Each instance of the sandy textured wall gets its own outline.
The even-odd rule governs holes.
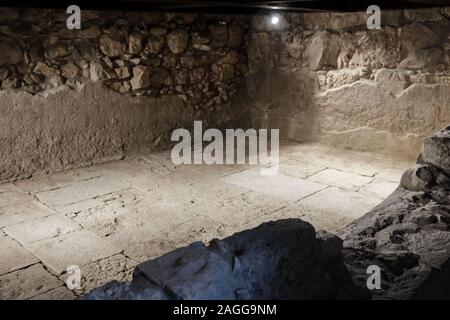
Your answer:
[[[87,85],[79,91],[62,87],[45,97],[24,92],[4,93],[0,95],[0,128],[0,180],[6,181],[11,179],[24,178],[41,171],[55,171],[123,158],[127,153],[144,148],[157,148],[161,145],[166,145],[171,129],[191,125],[192,117],[182,100],[177,97],[145,98],[141,97],[127,97],[107,89],[100,83]]]
[[[420,150],[423,138],[450,123],[450,21],[442,16],[436,8],[427,10],[381,11],[382,30],[368,30],[366,26],[367,13],[318,13],[285,15],[278,27],[271,25],[266,17],[254,17],[251,31],[247,38],[249,62],[249,97],[245,103],[255,124],[280,127],[285,137],[299,141],[318,140],[340,147],[380,152],[413,159]]]

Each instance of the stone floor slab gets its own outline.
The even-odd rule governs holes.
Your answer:
[[[313,175],[308,178],[309,180],[328,185],[357,191],[361,187],[366,185],[372,182],[373,178],[368,177],[353,173],[341,171],[333,169],[325,169]]]
[[[71,265],[83,266],[89,263],[111,256],[121,252],[118,248],[91,232],[84,230],[77,231],[51,238],[29,244],[27,244],[27,248],[37,257],[55,274],[61,274]]]
[[[28,220],[45,217],[54,214],[54,211],[43,205],[40,202],[32,200],[34,201],[29,201],[20,203],[15,205],[11,205],[6,207],[0,208],[0,228],[1,228],[23,222]]]
[[[397,182],[390,181],[379,179],[374,179],[371,183],[366,185],[359,190],[360,193],[367,194],[373,196],[375,196],[381,199],[385,199],[395,191],[399,185],[399,183]]]
[[[143,224],[123,224],[105,239],[112,242],[117,246],[124,250],[125,255],[131,257],[134,261],[141,262],[157,257],[181,246],[185,246],[194,241],[202,241],[207,242],[211,240],[215,237],[222,237],[226,235],[225,231],[227,228],[221,223],[207,217],[195,216],[188,221],[157,233],[150,226]]]
[[[302,160],[287,160],[279,164],[279,168],[280,172],[286,175],[300,178],[304,179],[320,171],[321,171],[327,168],[323,165],[310,163],[306,161]]]
[[[327,187],[325,185],[303,179],[291,177],[280,173],[273,175],[261,175],[260,168],[254,168],[249,170],[244,171],[221,178],[221,181],[226,182],[258,192],[290,201],[297,201]]]
[[[113,174],[96,178],[80,181],[73,185],[82,190],[84,194],[91,198],[116,192],[129,188],[131,186],[126,182],[122,181]]]
[[[382,201],[382,200],[376,197],[367,196],[357,192],[342,189],[334,187],[330,187],[298,202],[301,205],[311,209],[317,209],[329,213],[329,217],[333,220],[335,216],[341,216],[355,219],[360,217],[372,209]]]
[[[399,183],[403,174],[406,170],[408,167],[403,168],[405,169],[384,169],[375,175],[375,178],[380,179],[387,180]]]
[[[23,269],[1,276],[0,277],[0,300],[21,300],[28,299],[51,290],[62,286],[63,282],[44,269],[44,267],[40,264],[36,264],[24,269]]]
[[[30,300],[52,300],[50,301],[57,300],[72,300],[76,298],[76,295],[71,292],[67,287],[63,286],[59,287],[51,290],[44,293],[39,294],[31,298]]]
[[[281,199],[252,191],[250,191],[243,194],[225,199],[223,199],[205,206],[198,206],[193,209],[194,212],[202,216],[206,216],[227,226],[233,227],[239,230],[242,226],[289,205],[291,202]]]
[[[36,194],[36,197],[43,203],[50,206],[56,207],[63,206],[76,203],[91,198],[86,194],[79,188],[74,186],[68,186],[48,191],[41,192]]]
[[[38,259],[22,246],[10,237],[9,236],[1,235],[0,238],[0,275],[8,273],[28,266],[37,263]]]
[[[5,228],[4,231],[9,235],[24,245],[39,241],[45,239],[54,237],[81,229],[79,225],[63,215],[54,214],[49,216],[25,221]]]
[[[70,264],[80,265],[82,272],[82,287],[74,293],[78,294],[109,281],[127,279],[132,265],[158,256],[195,241],[209,241],[214,237],[222,238],[241,230],[254,227],[266,221],[288,218],[299,218],[309,222],[316,228],[334,232],[371,209],[386,196],[398,181],[407,164],[367,153],[338,150],[315,144],[290,143],[282,144],[280,150],[281,160],[279,174],[275,176],[261,176],[258,168],[248,165],[214,166],[200,165],[174,165],[170,158],[170,151],[141,155],[119,161],[47,175],[37,176],[27,180],[0,186],[0,236],[10,240],[0,244],[0,265],[6,275],[22,272],[31,264],[41,261],[51,272],[59,275],[64,280],[64,271]],[[35,291],[32,286],[17,284],[10,289],[9,296],[18,296],[19,288],[26,290],[19,297],[38,299],[47,299],[72,297],[72,293],[61,283]],[[4,230],[24,243],[24,247],[7,235]],[[81,226],[82,230],[73,230],[73,224]],[[326,184],[312,181],[314,176]],[[63,218],[54,221],[54,215]],[[11,257],[4,252],[11,252]]]
[[[126,190],[109,194],[95,199],[97,201],[92,203],[93,206],[85,208],[75,213],[69,215],[74,221],[82,225],[84,228],[89,229],[98,224],[100,224],[104,221],[115,219],[143,205],[143,203],[147,195],[146,193],[134,188],[131,188]]]
[[[15,189],[9,189],[1,191],[0,192],[0,208],[25,202],[32,200],[33,200],[33,198],[25,192],[19,191]]]

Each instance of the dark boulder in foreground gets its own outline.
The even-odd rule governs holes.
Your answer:
[[[223,299],[227,300],[264,299],[348,299],[367,298],[369,293],[355,286],[343,262],[341,254],[342,240],[333,235],[321,231],[317,237],[313,226],[298,219],[287,219],[264,224],[254,229],[241,232],[222,240],[213,240],[207,247],[203,243],[197,242],[169,253],[158,258],[141,264],[136,267],[131,284],[114,282],[94,290],[84,299]]]
[[[131,283],[112,282],[92,291],[83,299],[371,299],[450,299],[450,127],[425,140],[423,152],[416,165],[404,173],[399,188],[388,198],[374,209],[339,232],[340,238],[322,231],[316,232],[311,225],[298,219],[282,220],[266,223],[254,229],[241,232],[222,240],[213,240],[208,246],[198,242],[136,266]],[[368,266],[378,266],[381,271],[381,289],[368,290],[367,286]]]

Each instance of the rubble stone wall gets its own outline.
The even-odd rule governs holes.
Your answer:
[[[311,13],[282,15],[279,25],[271,25],[270,17],[258,16],[253,18],[251,31],[247,38],[247,45],[249,62],[248,97],[241,103],[247,107],[252,126],[280,128],[282,136],[299,141],[318,140],[340,147],[380,152],[410,158],[414,158],[420,150],[421,142],[426,136],[447,125],[450,121],[450,21],[442,16],[437,9],[381,11],[381,30],[371,30],[367,28],[367,13]]]
[[[81,30],[70,30],[65,26],[69,15],[63,10],[55,10],[0,8],[0,111],[1,115],[0,148],[0,182],[23,178],[40,171],[54,171],[116,159],[140,148],[159,149],[168,147],[171,129],[192,126],[193,120],[203,120],[206,126],[223,127],[236,117],[232,102],[243,80],[247,64],[244,38],[249,26],[247,17],[185,14],[81,11]]]

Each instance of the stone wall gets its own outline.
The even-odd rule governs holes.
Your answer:
[[[259,16],[253,18],[252,29],[247,38],[247,44],[249,61],[248,95],[241,104],[246,106],[253,126],[267,126],[281,129],[282,136],[299,141],[318,140],[339,147],[373,151],[414,159],[424,137],[442,127],[447,126],[450,121],[450,21],[442,16],[437,9],[416,10],[382,11],[381,20],[382,30],[369,30],[366,25],[367,13],[312,13],[283,15],[278,26],[270,25],[269,17]]]
[[[423,137],[448,124],[450,117],[450,22],[435,10],[382,11],[382,30],[367,30],[365,13],[321,13],[283,14],[278,25],[272,25],[268,16],[259,15],[252,17],[212,15],[82,11],[82,30],[70,30],[66,28],[67,15],[64,10],[43,10],[0,8],[0,106],[2,129],[0,133],[0,181],[24,178],[41,171],[55,171],[119,158],[143,148],[153,150],[168,148],[171,129],[192,126],[193,119],[203,120],[206,126],[222,128],[242,126],[280,128],[282,137],[299,141],[317,140],[340,147],[379,152],[411,158],[417,154]]]
[[[0,8],[0,108],[2,129],[0,133],[0,182],[23,178],[40,171],[54,171],[116,159],[142,148],[153,150],[167,148],[172,128],[191,127],[194,119],[203,120],[206,126],[223,127],[234,121],[235,115],[232,102],[243,80],[247,65],[244,38],[249,26],[247,17],[211,15],[85,11],[81,11],[81,30],[69,30],[66,26],[66,10],[45,10]]]

